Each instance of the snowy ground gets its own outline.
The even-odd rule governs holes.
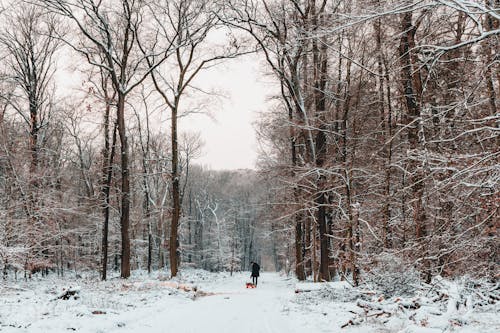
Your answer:
[[[389,333],[436,333],[440,332],[479,333],[500,332],[499,306],[494,301],[480,307],[472,307],[472,295],[461,308],[458,296],[453,298],[453,293],[459,292],[455,285],[449,285],[449,300],[434,300],[424,297],[382,299],[376,295],[353,289],[344,282],[315,285],[305,283],[297,284],[295,280],[281,276],[276,273],[263,273],[257,289],[245,289],[244,283],[249,280],[248,273],[238,273],[231,277],[226,273],[215,274],[197,270],[186,270],[174,281],[166,280],[160,272],[151,275],[136,273],[130,280],[113,279],[101,283],[94,279],[63,280],[51,278],[28,282],[6,283],[0,285],[0,332],[103,332],[186,333],[190,332],[221,333],[227,332],[284,333],[304,332]],[[78,299],[58,300],[63,288],[79,288]],[[416,309],[411,308],[416,304],[420,306]]]

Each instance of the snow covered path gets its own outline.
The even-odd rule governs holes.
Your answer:
[[[323,285],[306,283],[296,284],[295,279],[282,276],[276,273],[263,273],[259,279],[258,289],[245,289],[245,282],[250,280],[248,271],[230,276],[226,273],[211,273],[200,270],[184,270],[178,278],[170,280],[160,271],[150,275],[144,272],[135,272],[129,280],[114,278],[103,282],[93,277],[77,279],[53,277],[28,281],[8,281],[0,284],[0,333],[61,333],[65,332],[94,333],[320,333],[326,332],[359,333],[499,333],[498,304],[485,305],[484,310],[478,307],[474,311],[466,306],[449,308],[448,301],[433,303],[424,295],[405,299],[383,301],[376,295],[371,299],[364,296],[365,301],[384,308],[389,315],[377,316],[378,311],[367,313],[357,305],[357,300],[363,295],[344,282],[333,282]],[[77,299],[60,300],[62,287],[77,286],[80,291]],[[175,281],[191,285],[210,295],[204,296],[199,292],[180,290]],[[399,306],[398,302],[410,304],[414,300],[422,305],[412,310]],[[353,318],[363,319],[355,324],[342,328],[347,323],[352,322]],[[450,293],[456,283],[451,283],[444,292]],[[311,291],[295,294],[295,287],[302,289]],[[473,304],[472,298],[467,302]]]
[[[232,277],[218,275],[218,279],[209,278],[193,279],[194,284],[201,290],[215,295],[197,297],[194,301],[191,294],[163,287],[158,288],[159,281],[155,278],[141,278],[125,282],[119,279],[83,286],[80,299],[63,301],[54,299],[53,285],[61,287],[61,281],[51,281],[41,280],[39,285],[34,289],[25,289],[24,285],[19,289],[24,291],[12,293],[5,303],[0,302],[0,332],[33,333],[53,332],[118,333],[166,333],[170,332],[183,333],[197,332],[214,333],[234,332],[249,333],[263,333],[328,332],[332,330],[315,329],[316,322],[311,327],[311,313],[299,313],[289,309],[290,301],[294,296],[295,281],[280,276],[276,273],[263,273],[259,279],[258,289],[245,289],[245,282],[250,280],[248,272],[234,274]],[[325,321],[322,314],[318,314],[324,328]],[[155,282],[156,289],[148,286]]]
[[[280,279],[277,274],[263,273],[257,289],[244,289],[245,277],[239,274],[232,278],[228,279],[222,284],[209,284],[199,286],[202,290],[217,293],[215,295],[198,298],[196,301],[160,309],[150,317],[125,325],[126,329],[114,330],[118,332],[140,332],[157,333],[170,331],[175,332],[195,333],[200,332],[230,332],[253,333],[303,332],[304,327],[293,327],[286,313],[286,304],[293,294],[293,284]],[[158,305],[161,307],[161,301]]]

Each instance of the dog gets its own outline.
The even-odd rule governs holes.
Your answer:
[[[247,290],[248,288],[252,288],[252,289],[257,287],[252,283],[251,282],[247,282],[246,285]]]

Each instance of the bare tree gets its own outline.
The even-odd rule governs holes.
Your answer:
[[[13,90],[5,100],[9,108],[13,109],[21,116],[28,128],[28,149],[30,153],[29,174],[28,184],[22,192],[24,210],[28,219],[33,231],[41,224],[46,224],[40,212],[43,205],[39,201],[41,183],[40,176],[41,150],[47,139],[43,134],[47,134],[47,130],[54,107],[54,94],[52,77],[55,70],[54,56],[60,44],[53,36],[58,24],[54,15],[44,13],[39,8],[25,4],[21,6],[12,8],[7,19],[8,24],[2,27],[0,34],[0,42],[6,50],[7,76],[12,83]],[[47,240],[42,240],[41,244],[43,256],[48,257]],[[23,186],[20,182],[18,178],[18,186]],[[34,239],[31,246],[35,247]],[[25,265],[29,264],[28,258]]]
[[[365,265],[376,264],[376,258],[396,249],[402,250],[402,258],[417,265],[426,280],[446,269],[458,273],[458,268],[449,264],[453,260],[465,261],[485,255],[479,250],[460,259],[457,249],[473,239],[481,243],[482,236],[472,231],[491,221],[491,201],[499,191],[490,187],[485,193],[479,187],[498,180],[491,168],[497,155],[486,142],[497,141],[496,90],[496,64],[492,59],[492,48],[498,47],[498,3],[490,1],[407,1],[354,3],[347,1],[229,1],[226,23],[241,28],[253,36],[282,88],[279,104],[262,123],[263,138],[268,141],[263,172],[278,176],[284,186],[277,188],[276,210],[283,211],[283,207],[294,206],[296,274],[299,278],[309,274],[321,279],[324,253],[320,242],[325,230],[315,230],[312,226],[320,227],[323,212],[327,226],[329,267],[338,268],[340,278],[351,278],[357,285]],[[460,237],[453,228],[458,222],[469,229],[467,240]],[[488,201],[480,214],[469,205],[472,197],[481,202]],[[275,110],[288,111],[288,121],[276,114]],[[326,2],[326,16],[316,15]],[[480,268],[491,267],[491,262],[481,261]],[[290,219],[291,215],[283,213],[281,219]],[[301,262],[305,262],[305,275],[301,271]],[[486,177],[475,179],[476,171]],[[302,222],[295,223],[303,212]],[[483,200],[474,196],[481,193]],[[281,199],[288,194],[288,201]]]
[[[39,162],[39,146],[40,142],[39,133],[48,120],[52,101],[52,78],[55,70],[54,55],[60,44],[57,39],[53,37],[58,23],[54,15],[45,13],[35,6],[24,5],[15,9],[11,16],[6,19],[10,21],[5,27],[0,36],[0,41],[5,47],[8,53],[9,75],[21,90],[23,98],[19,99],[10,99],[10,104],[26,122],[29,128],[29,147],[31,154],[30,171],[33,175],[33,180],[36,181],[36,173]]]
[[[50,0],[37,2],[42,6],[65,17],[76,26],[82,39],[82,43],[69,40],[65,40],[73,49],[85,57],[90,65],[100,68],[109,76],[116,96],[116,118],[121,150],[120,158],[121,162],[121,238],[122,242],[121,261],[121,275],[124,279],[130,276],[130,237],[129,233],[130,219],[130,185],[129,154],[125,110],[127,95],[146,79],[150,72],[166,59],[169,51],[168,47],[160,49],[157,53],[154,62],[146,61],[145,57],[138,54],[138,42],[142,37],[143,17],[146,6],[143,2],[134,0],[120,0],[118,5],[106,1],[80,0]]]
[[[175,276],[178,271],[179,245],[178,230],[181,213],[181,195],[179,165],[178,118],[190,110],[183,110],[181,101],[189,89],[193,88],[193,81],[200,72],[227,58],[234,57],[239,54],[239,48],[235,43],[233,48],[218,48],[212,44],[212,51],[210,51],[210,35],[220,23],[216,14],[218,10],[217,5],[210,1],[176,0],[174,1],[162,1],[153,7],[155,22],[161,29],[161,37],[165,40],[164,44],[175,45],[175,54],[172,63],[167,62],[164,67],[151,71],[151,76],[157,92],[161,95],[163,103],[170,109],[171,131],[172,167],[171,173],[172,199],[172,218],[169,243],[171,275]],[[151,67],[156,60],[152,57],[147,57]],[[147,48],[142,51],[147,56]]]

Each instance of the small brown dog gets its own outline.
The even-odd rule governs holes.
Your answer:
[[[256,288],[256,287],[253,283],[249,282],[246,283],[246,287],[247,289],[250,288]]]

